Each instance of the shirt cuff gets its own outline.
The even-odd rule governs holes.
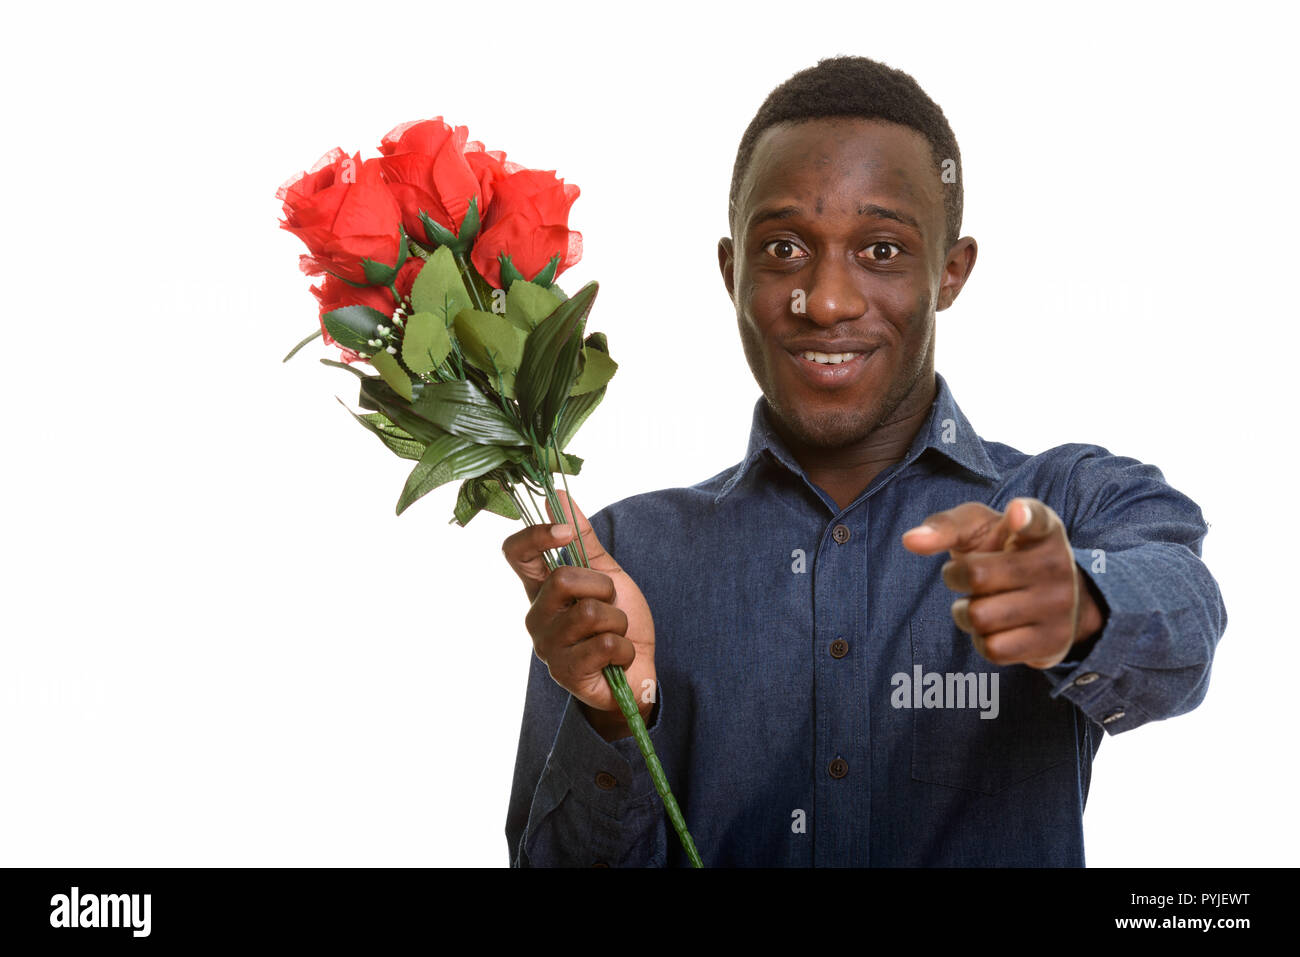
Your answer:
[[[1125,587],[1121,576],[1106,575],[1105,554],[1094,554],[1095,549],[1072,547],[1076,564],[1086,578],[1094,584],[1104,603],[1105,625],[1096,637],[1074,645],[1063,661],[1042,671],[1052,685],[1051,697],[1065,697],[1106,732],[1112,735],[1135,728],[1152,719],[1119,691],[1117,681],[1124,669],[1121,650],[1140,635],[1151,612],[1140,595]]]
[[[569,695],[547,766],[564,779],[573,795],[585,805],[616,820],[632,809],[658,800],[654,785],[634,737],[629,736],[610,742],[601,737],[587,720],[577,699]],[[660,725],[659,716],[662,705],[661,688],[656,684],[656,703],[646,728],[653,743]]]

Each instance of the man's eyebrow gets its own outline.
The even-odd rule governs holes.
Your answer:
[[[782,220],[791,218],[802,214],[803,210],[799,207],[794,205],[788,205],[780,207],[772,207],[758,210],[751,216],[748,227],[752,229],[762,223],[771,220]]]
[[[912,217],[904,213],[874,204],[866,204],[859,207],[857,211],[859,215],[870,215],[894,220],[911,226],[919,231],[921,230],[920,224]]]
[[[756,210],[750,220],[748,228],[752,229],[766,221],[789,219],[803,214],[803,208],[793,205],[780,206]],[[905,213],[875,204],[864,204],[857,209],[858,215],[869,215],[893,220],[910,226],[919,231],[922,227],[915,218]]]

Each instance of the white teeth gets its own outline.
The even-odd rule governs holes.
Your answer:
[[[822,364],[838,364],[849,360],[863,353],[855,352],[830,354],[812,351],[806,351],[800,354],[804,358]]]

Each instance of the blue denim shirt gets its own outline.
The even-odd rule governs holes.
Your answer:
[[[807,476],[772,429],[765,399],[757,400],[745,460],[696,485],[634,495],[591,516],[596,535],[643,591],[656,623],[657,700],[649,731],[705,866],[1083,866],[1083,817],[1093,757],[1103,737],[1188,711],[1205,697],[1213,653],[1228,620],[1218,586],[1199,556],[1208,527],[1197,504],[1167,484],[1158,468],[1089,444],[1065,444],[1034,456],[978,436],[936,373],[937,397],[908,452],[843,510]],[[930,514],[972,500],[1002,511],[1019,495],[1042,499],[1063,519],[1079,566],[1103,599],[1104,630],[1056,667],[996,666],[981,657],[950,616],[955,594],[940,578],[948,553],[920,557],[903,548],[900,535]],[[687,866],[632,737],[606,743],[533,655],[506,828],[511,862],[517,866]]]

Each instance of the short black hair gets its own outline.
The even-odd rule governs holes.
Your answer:
[[[731,179],[728,220],[734,237],[736,212],[741,184],[751,163],[755,146],[762,133],[776,124],[832,117],[850,117],[885,120],[913,128],[929,142],[936,169],[944,178],[945,248],[951,247],[960,237],[963,201],[960,153],[956,139],[942,110],[909,74],[868,58],[856,56],[839,56],[819,60],[816,66],[802,70],[771,91],[747,127],[740,142]]]

